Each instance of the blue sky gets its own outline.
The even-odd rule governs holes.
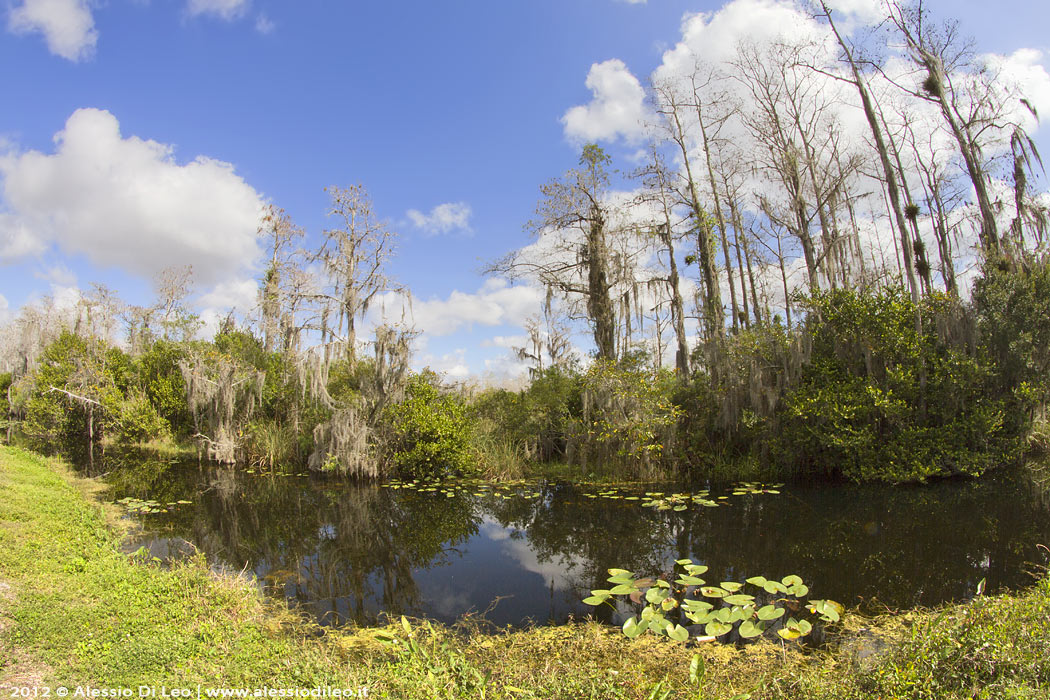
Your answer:
[[[569,109],[593,100],[585,81],[594,64],[616,59],[643,82],[681,38],[686,14],[718,11],[721,2],[578,0],[370,2],[231,0],[7,0],[0,42],[0,171],[0,312],[8,316],[39,295],[103,281],[133,303],[148,301],[151,274],[165,264],[194,264],[202,306],[219,307],[223,301],[246,303],[246,284],[259,270],[244,232],[253,200],[276,203],[313,236],[325,226],[326,185],[365,184],[379,213],[401,236],[391,273],[416,296],[417,325],[430,332],[419,360],[459,375],[503,368],[510,352],[490,339],[521,334],[520,321],[536,298],[508,291],[477,273],[481,265],[529,242],[523,226],[533,214],[541,184],[576,164],[580,142],[562,120]],[[1045,52],[1036,63],[1046,67],[1050,6],[1043,2],[940,0],[926,4],[941,17],[955,16],[981,50],[1008,53],[1023,47]],[[610,129],[603,145],[621,159],[638,149],[623,130]],[[38,152],[40,164],[61,151],[54,137],[67,128],[64,158],[38,168],[26,155]],[[451,216],[443,229],[425,218],[442,204]],[[135,202],[139,172],[154,186]],[[211,225],[204,221],[214,207],[224,210]],[[95,179],[92,166],[117,174]],[[867,0],[839,0],[845,9]],[[172,201],[162,201],[174,176]],[[178,242],[183,229],[194,245]]]

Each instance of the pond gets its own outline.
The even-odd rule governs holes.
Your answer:
[[[127,455],[102,463],[113,501],[120,501],[143,527],[128,543],[132,550],[142,547],[164,560],[200,549],[215,566],[254,573],[263,588],[327,624],[376,622],[384,614],[404,614],[451,622],[472,612],[497,625],[560,623],[596,612],[580,601],[594,588],[606,588],[607,568],[623,568],[648,575],[671,570],[674,560],[688,557],[711,568],[707,577],[713,581],[799,574],[815,596],[874,611],[967,599],[985,579],[988,592],[1029,585],[1034,564],[1047,563],[1042,544],[1050,544],[1050,508],[1044,491],[1017,472],[1002,471],[977,481],[953,480],[922,487],[788,485],[775,493],[746,493],[702,484],[616,488],[533,482],[498,485],[475,482],[361,484],[307,475],[273,476],[214,466]],[[608,619],[614,612],[604,605],[597,613]]]

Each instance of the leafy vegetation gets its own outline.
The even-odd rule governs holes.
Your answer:
[[[736,582],[724,581],[715,586],[700,578],[709,568],[687,559],[676,560],[678,575],[673,582],[663,578],[640,578],[625,569],[608,569],[611,588],[594,590],[583,602],[590,605],[602,605],[619,596],[626,596],[632,603],[642,606],[641,612],[628,618],[623,625],[623,633],[631,640],[648,631],[682,643],[690,640],[690,631],[682,622],[702,627],[701,641],[710,641],[728,634],[735,628],[740,639],[754,639],[773,629],[784,640],[795,640],[807,635],[814,629],[811,621],[791,615],[783,619],[787,610],[800,611],[803,607],[800,601],[808,595],[809,589],[797,575],[789,575],[778,581],[760,576],[748,578],[746,583],[771,597],[764,605],[757,596],[742,592],[746,585]],[[829,600],[810,600],[804,608],[825,623],[837,623],[844,608],[840,604]],[[686,597],[698,593],[701,597]]]

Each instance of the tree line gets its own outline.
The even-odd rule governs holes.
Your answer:
[[[906,481],[959,473],[974,474],[1018,456],[1046,401],[1050,277],[1046,264],[1046,203],[1030,184],[1042,165],[1029,132],[1036,111],[1014,84],[958,37],[952,23],[937,23],[918,5],[887,2],[881,29],[857,41],[840,30],[833,12],[822,1],[813,20],[821,32],[740,45],[728,63],[657,73],[650,88],[646,157],[627,174],[613,169],[612,157],[596,143],[583,146],[578,166],[541,187],[531,244],[489,264],[487,272],[543,287],[547,300],[515,354],[529,365],[529,383],[519,391],[446,386],[432,371],[411,371],[411,327],[381,324],[365,343],[357,331],[378,300],[409,292],[387,274],[396,234],[377,216],[363,185],[330,189],[330,221],[312,249],[287,212],[271,205],[258,228],[267,256],[253,316],[227,318],[212,341],[195,340],[200,321],[188,310],[191,270],[170,270],[157,280],[152,306],[128,306],[102,285],[83,295],[73,313],[45,304],[26,308],[7,328],[2,363],[9,440],[17,432],[40,442],[136,441],[168,435],[194,440],[210,460],[249,461],[275,468],[291,463],[363,477],[471,471],[518,474],[531,462],[567,461],[583,474],[614,469],[642,476],[787,474]],[[574,350],[573,328],[585,328],[594,346],[589,360]]]

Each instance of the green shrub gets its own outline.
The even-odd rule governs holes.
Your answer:
[[[403,401],[388,407],[384,413],[384,422],[389,433],[386,448],[392,462],[400,474],[413,477],[436,476],[469,472],[476,468],[477,460],[471,449],[471,425],[465,406],[452,395],[440,391],[438,378],[434,373],[427,371],[413,376],[409,381]]]
[[[1010,408],[999,394],[988,391],[993,370],[972,352],[972,322],[958,303],[940,295],[923,301],[923,334],[916,329],[916,307],[902,289],[891,289],[873,295],[846,290],[821,293],[805,301],[809,313],[805,329],[812,338],[811,358],[798,384],[789,390],[779,413],[779,429],[771,447],[780,461],[808,475],[841,476],[854,480],[921,481],[931,477],[958,474],[975,475],[1016,454],[1019,443],[1004,421]]]
[[[121,403],[118,417],[116,421],[117,441],[124,443],[148,442],[152,440],[169,438],[171,434],[170,427],[167,421],[161,416],[145,394],[139,390],[133,390]]]

